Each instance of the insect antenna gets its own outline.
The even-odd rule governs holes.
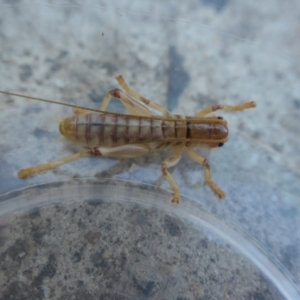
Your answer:
[[[57,101],[40,98],[29,96],[21,94],[13,93],[0,90],[0,93],[13,96],[20,97],[28,99],[35,100],[47,103],[51,103],[64,106],[71,107],[77,109],[81,109],[90,111],[94,111],[99,113],[103,112],[97,109],[89,108],[84,107],[71,104],[61,102]]]

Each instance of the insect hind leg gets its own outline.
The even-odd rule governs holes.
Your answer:
[[[18,177],[21,179],[25,179],[33,176],[47,171],[52,170],[57,167],[85,157],[94,156],[99,156],[119,158],[131,158],[143,155],[149,152],[151,150],[145,145],[136,145],[126,145],[118,147],[110,148],[103,148],[105,147],[96,148],[80,152],[63,158],[46,164],[42,164],[32,167],[20,170],[18,173]]]
[[[29,177],[31,177],[37,174],[45,172],[53,169],[59,166],[79,159],[85,157],[91,156],[93,155],[90,150],[80,152],[73,155],[69,156],[63,158],[49,163],[43,164],[28,168],[20,170],[18,173],[18,177],[21,179],[25,179]]]
[[[142,103],[133,98],[132,96],[121,90],[116,88],[116,89],[111,90],[106,94],[100,107],[101,112],[102,111],[106,111],[106,109],[112,97],[114,97],[119,100],[120,100],[123,105],[124,105],[126,109],[131,115],[140,116],[145,116],[150,117],[152,114],[150,110]]]
[[[127,93],[145,105],[149,107],[162,113],[162,115],[166,117],[173,118],[173,115],[164,107],[159,104],[147,99],[134,90],[129,87],[122,75],[118,75],[116,78],[116,79],[118,82]]]

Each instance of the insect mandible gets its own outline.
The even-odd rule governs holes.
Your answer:
[[[178,185],[168,169],[179,162],[184,151],[195,161],[204,166],[204,175],[206,182],[220,199],[225,198],[225,194],[212,179],[210,165],[205,157],[195,152],[193,148],[200,146],[211,149],[222,146],[228,140],[228,130],[227,123],[223,118],[209,115],[214,111],[221,110],[228,112],[234,112],[256,107],[256,103],[252,101],[237,106],[223,105],[212,105],[198,112],[193,117],[186,117],[172,114],[164,107],[145,98],[129,87],[122,75],[115,77],[123,89],[112,89],[105,96],[99,110],[86,108],[65,103],[1,91],[0,93],[73,107],[75,114],[61,121],[59,127],[60,133],[69,140],[86,148],[84,151],[66,157],[52,162],[20,170],[18,174],[19,178],[24,179],[55,168],[61,165],[89,156],[99,156],[117,158],[121,159],[138,157],[159,149],[172,148],[173,154],[162,162],[161,169],[163,175],[169,184],[173,191],[172,203],[180,203],[180,190]],[[112,97],[118,98],[125,107],[129,114],[122,114],[107,112],[106,109]],[[161,112],[161,116],[154,115],[150,109]]]

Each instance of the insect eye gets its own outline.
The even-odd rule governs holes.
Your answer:
[[[219,142],[218,147],[222,147],[224,144],[225,143],[220,143]]]
[[[224,119],[220,116],[216,117],[219,119]]]

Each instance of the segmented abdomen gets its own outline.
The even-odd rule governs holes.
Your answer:
[[[167,142],[176,139],[185,139],[187,130],[186,122],[182,120],[167,121],[165,120],[126,115],[88,113],[90,114],[78,114],[72,117],[70,117],[61,122],[60,127],[60,132],[68,139],[83,146],[90,147],[115,147],[128,144],[135,144],[147,142],[152,142],[163,141]]]

